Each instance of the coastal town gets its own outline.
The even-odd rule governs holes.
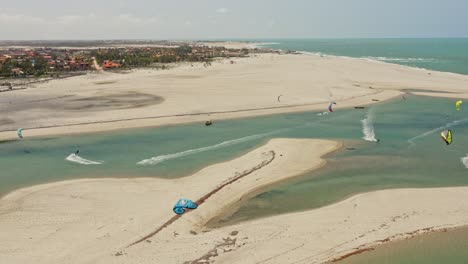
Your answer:
[[[0,79],[4,79],[48,76],[49,77],[57,77],[73,73],[101,70],[127,69],[139,67],[150,67],[168,63],[185,62],[209,62],[216,58],[244,57],[248,55],[250,51],[259,52],[259,49],[251,50],[246,48],[240,49],[230,49],[223,47],[210,46],[197,44],[188,44],[182,43],[176,46],[147,46],[137,47],[133,46],[123,47],[82,47],[74,48],[52,47],[11,47],[0,49]]]

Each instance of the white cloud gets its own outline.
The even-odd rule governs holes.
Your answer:
[[[77,15],[63,15],[65,16],[60,16],[56,18],[57,22],[64,23],[74,23],[78,21],[83,19],[83,16]]]
[[[133,15],[129,14],[121,14],[116,18],[119,20],[126,23],[137,25],[146,25],[155,23],[158,20],[154,17],[150,17],[148,18],[142,17],[137,17]]]
[[[0,12],[0,25],[9,25],[9,27],[2,27],[0,30],[1,34],[0,39],[33,39],[86,38],[90,38],[87,36],[100,36],[94,38],[133,36],[140,36],[159,30],[161,22],[157,17],[137,16],[130,14],[125,14],[105,15],[92,13],[86,14],[66,14],[58,16],[43,16],[39,17],[18,13],[14,13]]]
[[[274,27],[276,23],[276,20],[274,19],[270,19],[267,24],[268,24],[269,27]]]
[[[0,13],[0,22],[5,23],[27,24],[31,24],[42,23],[46,21],[46,20],[40,17],[30,16],[22,14],[14,14]]]
[[[127,1],[123,0],[122,0],[118,2],[118,6],[121,8],[123,8],[127,7]]]
[[[229,9],[222,7],[224,8],[220,8],[216,10],[216,12],[221,14],[225,14],[229,12]]]

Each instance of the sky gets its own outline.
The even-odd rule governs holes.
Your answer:
[[[468,37],[468,0],[229,0],[93,0],[0,0],[0,40],[76,39],[264,39],[287,38],[375,38],[398,37]]]

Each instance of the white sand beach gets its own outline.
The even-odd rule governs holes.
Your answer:
[[[257,189],[275,182],[286,180],[322,166],[325,162],[320,157],[340,147],[341,143],[327,140],[299,139],[274,139],[257,149],[231,161],[210,166],[189,177],[174,180],[152,179],[84,179],[40,185],[15,191],[0,199],[0,263],[231,263],[322,263],[345,256],[388,241],[410,237],[419,234],[468,224],[468,187],[386,190],[357,195],[332,205],[313,210],[270,217],[241,223],[212,230],[205,228],[207,221],[234,208]],[[178,198],[184,197],[196,200],[234,178],[246,175],[227,185],[206,199],[198,208],[174,219],[172,207]]]
[[[467,97],[468,91],[468,76],[431,71],[360,59],[310,55],[300,55],[254,54],[247,58],[240,58],[230,60],[220,60],[207,67],[200,64],[185,64],[169,70],[140,69],[127,73],[95,73],[37,84],[29,89],[3,93],[0,99],[0,110],[3,114],[0,123],[0,140],[15,139],[15,129],[22,127],[26,137],[74,133],[104,131],[124,128],[143,127],[215,120],[300,111],[314,110],[319,111],[325,110],[330,101],[337,102],[336,109],[366,105],[401,95],[400,90],[408,89],[417,90],[437,96]]]

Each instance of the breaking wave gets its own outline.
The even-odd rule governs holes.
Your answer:
[[[426,63],[433,62],[436,60],[432,58],[407,58],[389,57],[365,57],[365,59],[374,60],[374,61],[393,62],[407,63],[416,62],[421,62]]]
[[[370,110],[367,114],[365,119],[361,120],[361,122],[363,126],[362,131],[364,135],[363,138],[364,140],[373,142],[377,142],[377,140],[375,136],[374,121],[374,114],[372,110]]]
[[[85,159],[79,156],[74,153],[73,153],[66,157],[66,160],[72,162],[79,164],[86,165],[98,165],[104,163],[101,161],[94,161]]]

